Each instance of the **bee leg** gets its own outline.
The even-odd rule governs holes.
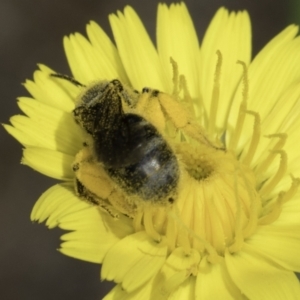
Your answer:
[[[105,200],[98,197],[86,189],[86,188],[77,178],[75,181],[75,189],[77,194],[80,198],[85,200],[91,204],[99,206],[101,208],[108,213],[111,217],[115,218],[119,218],[119,214],[115,213],[113,208]]]

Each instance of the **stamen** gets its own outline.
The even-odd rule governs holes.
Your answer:
[[[182,227],[178,234],[178,245],[180,245],[182,247],[185,254],[186,255],[190,255],[191,249],[190,241],[189,236],[183,228]]]
[[[253,132],[251,142],[247,153],[244,159],[243,158],[243,163],[247,165],[250,165],[251,162],[257,149],[258,144],[260,139],[260,117],[258,113],[253,111],[246,111],[246,113],[247,113],[254,116],[255,120],[254,121]]]
[[[157,242],[160,242],[162,238],[161,237],[161,236],[155,229],[153,225],[153,212],[151,208],[150,207],[144,210],[144,215],[143,217],[144,221],[144,225],[146,233],[154,240]]]
[[[229,149],[236,149],[236,147],[240,137],[244,123],[246,113],[247,109],[248,91],[248,76],[247,67],[245,63],[241,61],[237,61],[237,65],[238,64],[242,65],[243,69],[243,82],[242,101],[239,109],[237,121],[235,126],[235,130],[230,140]]]
[[[233,244],[228,248],[231,254],[240,250],[243,244],[244,240],[242,228],[242,211],[241,204],[239,199],[238,184],[238,178],[237,169],[234,173],[234,178],[235,176],[234,183],[234,190],[235,194],[236,210],[235,227],[234,232],[235,230],[235,235]]]
[[[279,216],[281,212],[282,205],[292,198],[295,194],[297,191],[300,184],[300,179],[298,178],[294,178],[291,174],[292,182],[290,189],[286,192],[280,192],[276,201],[272,205],[271,209],[269,209],[269,213],[266,214],[261,218],[258,220],[259,225],[264,225],[269,224],[275,221]]]
[[[264,136],[269,138],[278,137],[279,139],[279,140],[275,146],[274,146],[273,150],[281,150],[284,146],[286,142],[287,138],[288,137],[286,133],[275,133],[277,134],[272,134]]]
[[[279,138],[279,139],[273,148],[271,152],[268,156],[263,162],[258,165],[258,167],[255,171],[256,174],[261,174],[266,170],[267,170],[277,155],[276,152],[277,151],[281,150],[284,146],[286,142],[287,138],[287,134],[285,133],[279,133],[275,134],[267,135],[264,137],[271,138]]]
[[[211,244],[215,249],[218,253],[223,253],[225,245],[224,242],[224,235],[222,225],[223,225],[220,221],[220,216],[217,211],[216,206],[213,201],[217,201],[220,199],[213,199],[213,197],[208,195],[206,195],[206,197],[205,201],[207,214],[206,219],[206,224],[205,228],[206,232],[206,236],[204,237],[211,237],[210,242]]]
[[[163,232],[165,226],[166,218],[166,212],[164,207],[158,208],[157,206],[155,214],[154,212],[153,215],[153,222],[155,225],[156,230],[160,233]]]
[[[238,116],[238,118],[235,126],[235,130],[232,137],[231,137],[229,146],[227,147],[230,149],[235,150],[240,137],[244,122],[247,108],[247,103],[246,101],[242,101],[242,102],[240,105]]]
[[[173,90],[172,94],[175,98],[179,100],[179,95],[182,90],[183,92],[183,100],[184,100],[188,110],[192,112],[193,111],[194,113],[193,103],[192,99],[189,93],[185,76],[183,75],[179,75],[179,70],[177,62],[171,57],[170,56],[170,61],[172,65],[173,73],[173,79],[172,77],[173,84]]]
[[[250,208],[250,212],[249,219],[247,224],[243,230],[243,233],[244,239],[252,235],[252,234],[255,230],[257,228],[258,214],[259,211],[261,207],[261,199],[258,195],[253,193],[250,188],[248,182],[244,177],[244,174],[241,174],[245,184],[249,196],[251,200]]]
[[[173,216],[172,217],[169,213],[167,216],[167,225],[166,232],[167,244],[171,252],[175,249],[176,245],[176,238],[178,233],[177,231],[177,227],[174,221]]]
[[[144,230],[142,223],[143,216],[143,212],[142,211],[138,211],[133,220],[133,226],[136,232],[138,232]]]
[[[195,113],[194,110],[193,105],[193,101],[188,90],[187,84],[185,76],[181,75],[179,77],[179,81],[180,89],[182,89],[183,93],[183,100],[184,100],[188,110]]]
[[[275,151],[271,151],[271,153],[277,153],[281,155],[280,164],[278,170],[274,177],[270,180],[261,188],[259,192],[261,196],[263,196],[270,193],[275,187],[285,174],[287,169],[287,155],[285,151],[281,150],[277,150]]]
[[[260,225],[264,225],[269,224],[275,221],[279,216],[280,215],[283,202],[283,201],[285,194],[284,192],[280,192],[276,201],[273,205],[273,206],[270,212],[269,213],[258,220],[258,224]]]
[[[190,229],[186,230],[186,228],[190,228],[185,225],[186,224],[183,219],[178,216],[182,216],[182,212],[180,212],[178,207],[176,206],[174,206],[174,208],[176,215],[175,215],[177,220],[179,220],[181,226],[178,228],[177,226],[177,245],[181,246],[183,249],[186,255],[189,255],[191,250],[191,245],[190,238],[189,234],[191,230]],[[170,213],[172,214],[168,214],[171,216],[173,215],[173,212]]]
[[[179,93],[179,78],[178,65],[175,60],[171,57],[170,58],[170,62],[172,66],[173,74],[173,79],[172,77],[173,85],[173,90],[172,95],[175,95],[173,96],[178,97]]]
[[[222,257],[218,254],[216,250],[209,242],[197,235],[194,231],[187,227],[177,215],[173,212],[169,212],[169,217],[173,218],[177,225],[180,225],[185,232],[185,236],[187,232],[191,238],[193,238],[202,244],[206,250],[208,254],[207,256],[207,260],[211,263],[215,264],[220,262],[222,259]],[[182,247],[184,246],[182,245],[181,245]]]
[[[285,194],[285,196],[283,200],[284,202],[282,203],[285,203],[293,197],[296,193],[299,187],[300,183],[300,178],[296,178],[291,175],[292,183],[292,184],[290,188]]]
[[[211,137],[215,131],[216,119],[217,115],[219,99],[220,89],[221,65],[222,67],[222,55],[221,53],[218,49],[216,53],[218,57],[217,59],[217,63],[215,72],[214,83],[213,87],[211,103],[209,120],[208,127],[208,132]]]

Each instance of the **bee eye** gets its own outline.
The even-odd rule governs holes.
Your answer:
[[[142,90],[142,93],[149,93],[150,91],[150,89],[146,87],[145,86]]]

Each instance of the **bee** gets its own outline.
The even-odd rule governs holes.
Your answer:
[[[148,120],[137,112],[136,108],[140,105],[139,100],[143,101],[143,96],[156,97],[159,91],[144,88],[141,93],[123,84],[117,79],[109,81],[100,81],[87,86],[66,75],[58,74],[51,74],[51,76],[67,80],[84,89],[78,98],[76,106],[73,112],[74,118],[87,135],[87,139],[82,150],[77,154],[73,167],[76,178],[75,188],[78,196],[102,207],[109,212],[114,208],[129,216],[133,214],[140,203],[160,203],[164,202],[172,204],[176,196],[176,190],[180,176],[179,164],[173,150],[160,131]]]

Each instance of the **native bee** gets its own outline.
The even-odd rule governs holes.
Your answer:
[[[68,80],[74,84],[83,88],[82,92],[78,97],[76,106],[73,111],[74,119],[86,133],[87,137],[83,149],[77,154],[73,167],[76,178],[76,191],[79,196],[103,207],[108,211],[109,205],[130,216],[136,208],[137,203],[160,203],[164,202],[173,204],[176,193],[176,189],[180,175],[180,168],[174,151],[158,129],[144,117],[136,113],[136,108],[139,104],[139,100],[145,95],[156,97],[158,91],[145,88],[141,93],[123,84],[117,79],[109,81],[104,80],[94,83],[87,87],[70,77],[59,74],[51,74],[51,76]]]

